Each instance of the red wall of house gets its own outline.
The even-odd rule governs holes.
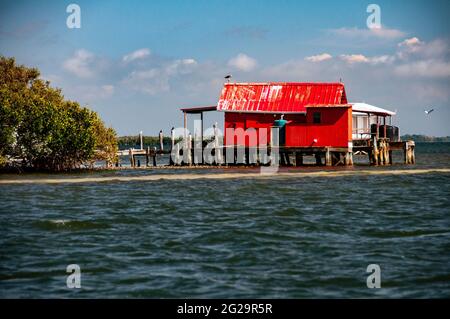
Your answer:
[[[286,125],[286,146],[299,147],[317,146],[348,147],[348,142],[352,140],[352,116],[350,107],[309,107],[306,114],[286,114],[284,118],[291,122]],[[274,120],[280,118],[280,114],[256,113],[247,113],[225,112],[225,145],[240,145],[244,144],[235,137],[234,142],[227,143],[226,132],[226,128],[243,129],[254,128],[258,132],[258,128],[267,128],[268,137],[256,134],[256,140],[253,140],[247,136],[245,139],[245,146],[255,146],[265,141],[270,142],[270,127],[273,126]],[[313,116],[314,112],[321,112],[321,123],[317,124],[313,123]],[[318,140],[314,144],[314,139]]]

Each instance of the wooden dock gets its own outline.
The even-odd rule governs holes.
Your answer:
[[[399,151],[403,152],[403,162],[406,164],[415,164],[415,145],[414,141],[401,141],[391,142],[387,139],[379,139],[376,143],[372,140],[357,141],[352,147],[297,147],[269,146],[262,148],[256,148],[240,146],[224,146],[218,147],[213,150],[213,154],[220,151],[222,159],[219,163],[214,160],[208,162],[203,159],[197,159],[195,151],[202,152],[202,150],[196,150],[192,147],[188,150],[190,156],[183,157],[183,149],[175,150],[175,158],[170,157],[169,165],[185,166],[212,165],[238,166],[247,165],[255,166],[264,165],[277,165],[272,162],[276,160],[280,166],[304,166],[304,156],[314,156],[316,166],[338,166],[342,165],[349,166],[354,165],[353,156],[367,156],[369,165],[389,165],[393,164],[393,151]],[[148,147],[144,149],[134,149],[122,150],[117,153],[118,156],[129,156],[130,167],[153,166],[157,166],[157,160],[158,156],[172,154],[172,150],[159,150],[154,147],[152,148]],[[233,162],[226,162],[227,152],[232,152]],[[243,154],[242,158],[237,157],[238,153]],[[277,154],[277,157],[272,158],[272,154]],[[266,158],[262,158],[261,154],[265,155]],[[140,156],[143,160],[141,164]],[[115,164],[119,167],[119,162]],[[269,162],[266,157],[270,158]]]
[[[367,155],[371,165],[388,165],[393,164],[393,151],[403,151],[403,160],[404,164],[415,164],[415,141],[390,141],[387,139],[379,139],[376,144],[372,140],[358,141],[362,143],[359,143],[353,146],[353,155]]]
[[[153,166],[157,166],[157,155],[170,154],[170,151],[164,151],[153,148],[148,147],[144,149],[133,149],[133,148],[126,150],[121,150],[117,152],[117,157],[124,156],[129,156],[130,167],[141,167],[140,161],[138,157],[145,157],[145,165],[146,167],[150,166],[150,158]],[[119,159],[115,166],[119,166]]]

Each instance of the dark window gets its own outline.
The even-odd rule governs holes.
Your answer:
[[[320,124],[321,122],[321,113],[319,112],[314,112],[313,115],[313,123],[316,124]]]

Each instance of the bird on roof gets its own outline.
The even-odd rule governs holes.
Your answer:
[[[431,110],[427,110],[423,111],[426,112],[424,113],[428,115],[434,111],[434,109],[429,109]]]
[[[228,82],[230,82],[230,79],[233,77],[231,76],[233,75],[229,74],[224,77],[227,81]]]

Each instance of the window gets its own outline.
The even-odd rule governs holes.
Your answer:
[[[314,112],[313,115],[313,123],[316,124],[320,124],[321,122],[321,113],[319,112]]]

